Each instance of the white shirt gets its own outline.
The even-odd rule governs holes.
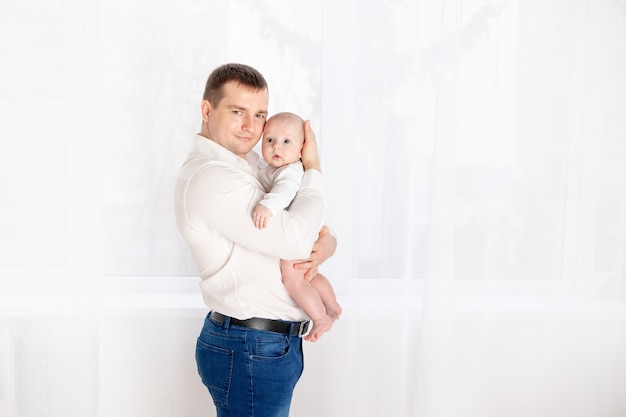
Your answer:
[[[256,229],[250,214],[266,192],[257,178],[258,155],[251,151],[245,161],[211,140],[198,135],[194,142],[194,148],[181,168],[175,190],[175,213],[179,231],[191,249],[201,280],[201,287],[205,303],[211,309],[239,319],[258,317],[296,321],[306,319],[306,315],[285,290],[281,280],[280,259],[295,260],[308,258],[323,224],[325,210],[322,192],[322,178],[320,172],[312,169],[305,171],[300,188],[288,211],[278,211],[265,229]]]
[[[304,171],[302,163],[299,161],[277,168],[268,165],[262,160],[258,163],[263,165],[259,172],[259,178],[263,186],[267,192],[260,203],[271,210],[273,216],[280,210],[287,208],[298,191]]]

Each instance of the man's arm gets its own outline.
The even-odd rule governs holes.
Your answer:
[[[297,269],[306,270],[304,277],[308,282],[317,275],[317,268],[334,254],[337,245],[337,241],[335,236],[331,234],[328,226],[323,226],[320,231],[318,237],[308,258],[293,265]],[[302,162],[305,170],[310,169],[314,169],[321,172],[321,166],[316,137],[310,125],[310,121],[307,120],[304,125],[305,135],[305,140],[302,151]]]
[[[325,211],[323,196],[321,192],[322,175],[314,170],[305,173],[301,188],[292,203],[289,211],[279,210],[265,229],[257,229],[251,215],[255,206],[264,194],[264,190],[253,176],[227,164],[209,163],[196,173],[187,185],[183,198],[186,209],[185,220],[192,228],[211,234],[217,233],[245,248],[288,260],[303,259],[308,257],[324,221]]]
[[[306,260],[294,264],[295,269],[306,270],[304,277],[308,282],[317,275],[317,268],[334,254],[336,249],[337,243],[336,237],[330,233],[330,229],[326,226],[323,226],[319,233],[319,236],[313,247],[311,254]]]
[[[309,169],[314,169],[321,172],[321,166],[316,138],[316,137],[310,125],[310,121],[306,120],[304,126],[304,142],[301,154],[302,154],[301,158],[303,165],[305,171]]]

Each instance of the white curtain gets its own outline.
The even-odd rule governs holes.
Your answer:
[[[626,415],[626,53],[626,2],[622,0],[566,0],[259,1],[118,1],[10,1],[0,6],[0,138],[0,180],[3,186],[0,223],[0,417],[149,417],[214,416],[209,396],[197,377],[192,349],[205,312],[190,255],[174,227],[171,187],[199,123],[199,102],[208,72],[223,62],[245,62],[261,70],[270,84],[270,113],[289,109],[311,119],[320,143],[331,227],[340,241],[336,255],[323,266],[344,307],[344,315],[319,342],[305,345],[305,372],[297,388],[292,408],[293,416],[522,417],[621,417]]]

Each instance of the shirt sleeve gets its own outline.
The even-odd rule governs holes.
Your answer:
[[[295,163],[280,168],[272,175],[273,179],[273,183],[271,188],[264,196],[260,203],[270,209],[273,216],[279,211],[287,208],[297,193],[301,182],[304,171],[301,163]]]
[[[306,259],[310,254],[313,245],[323,224],[325,213],[321,174],[315,170],[306,170],[299,188],[288,211],[282,210],[276,213],[265,229],[257,229],[252,220],[251,214],[255,206],[265,193],[261,185],[254,176],[228,164],[218,163],[209,163],[194,174],[188,181],[184,195],[186,220],[192,228],[208,233],[218,233],[233,242],[249,249],[288,260]]]

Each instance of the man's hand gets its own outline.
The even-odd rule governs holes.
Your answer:
[[[316,137],[310,125],[310,121],[306,120],[304,126],[304,142],[303,147],[301,153],[301,159],[305,170],[310,169],[315,169],[321,172],[321,166],[316,138]]]
[[[327,226],[323,226],[319,233],[318,239],[315,243],[309,258],[301,262],[295,263],[294,266],[297,269],[306,270],[304,277],[306,281],[309,281],[317,275],[317,269],[321,264],[332,256],[335,252],[337,244],[337,240],[330,232]]]

